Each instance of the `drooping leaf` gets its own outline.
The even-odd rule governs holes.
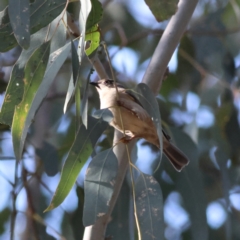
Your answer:
[[[85,41],[88,41],[90,46],[86,49],[85,50],[86,55],[89,56],[99,47],[100,41],[100,33],[98,25],[96,25],[92,27],[86,34]]]
[[[10,21],[14,34],[15,37],[17,41],[22,48],[26,49],[29,47],[30,43],[30,21],[29,4],[29,0],[9,0],[8,12],[9,14]]]
[[[48,176],[53,176],[57,174],[58,172],[58,165],[59,159],[58,155],[57,150],[53,145],[45,141],[44,140],[42,148],[38,149],[37,147],[36,152],[36,154],[40,157],[44,164],[44,169]]]
[[[97,119],[91,117],[90,116],[88,120],[89,126],[87,130],[83,124],[79,129],[74,142],[70,150],[62,170],[61,175],[60,181],[49,206],[45,211],[48,211],[53,209],[60,205],[64,200],[74,185],[78,175],[80,171],[91,154],[96,143],[98,139],[101,135],[108,125],[106,122],[101,119]]]
[[[37,93],[39,87],[43,79],[44,74],[46,69],[49,57],[50,49],[50,42],[46,42],[39,47],[33,54],[28,61],[25,68],[24,85],[24,93],[22,101],[18,106],[16,106],[14,115],[13,120],[12,129],[12,133],[14,152],[17,159],[20,160],[22,155],[23,148],[27,134],[28,129],[34,117],[35,113],[37,109],[33,108],[33,103]]]
[[[65,114],[69,106],[69,104],[71,100],[75,87],[73,81],[74,81],[73,78],[73,74],[72,74],[70,79],[67,92],[64,104],[63,110],[64,114]]]
[[[187,156],[190,160],[189,165],[180,173],[182,174],[177,174],[176,185],[177,189],[183,197],[184,205],[190,216],[191,222],[192,234],[191,239],[197,240],[204,239],[208,239],[208,227],[206,219],[206,209],[207,205],[204,186],[203,177],[199,169],[199,155],[197,147],[193,141],[187,134],[176,128],[170,128],[172,135],[173,139],[176,144]],[[194,233],[199,232],[199,235]],[[196,209],[196,205],[198,206]]]
[[[53,35],[51,41],[51,46],[50,51],[51,53],[62,47],[66,44],[67,32],[67,30],[65,24],[67,21],[67,13],[64,13],[62,17],[62,14],[61,14],[54,19],[51,23],[50,27],[53,33]],[[51,36],[50,33],[49,35]]]
[[[29,4],[30,10],[30,33],[32,34],[36,32],[42,28],[46,26],[58,16],[63,10],[66,4],[66,0],[35,0],[35,1]],[[17,42],[14,36],[9,17],[8,12],[8,7],[7,7],[1,12],[0,13],[0,43],[1,41],[0,48],[0,52],[4,52],[9,50],[15,46],[16,46]]]
[[[99,23],[102,17],[103,11],[102,4],[97,0],[91,0],[92,7],[88,17],[87,20],[86,26],[86,30],[89,31],[89,29],[91,29],[95,24]]]
[[[163,207],[163,199],[161,189],[158,183],[153,176],[141,173],[138,179],[135,184],[136,198],[136,202],[137,214],[139,222],[141,234],[142,239],[147,240],[160,239],[164,239],[164,230]]]
[[[145,84],[143,83],[141,83],[137,85],[135,89],[129,90],[128,89],[128,93],[134,97],[143,107],[148,113],[152,119],[157,130],[158,135],[160,144],[160,160],[161,162],[163,146],[162,135],[161,118],[159,109],[157,101],[153,93],[149,87]],[[159,165],[159,164],[160,163],[156,164]]]
[[[84,90],[83,91],[83,98],[81,102],[81,111],[82,121],[86,128],[87,128],[88,124],[87,122],[88,106],[88,91],[89,81],[89,77],[85,82],[85,86],[83,86]]]
[[[89,0],[81,0],[81,7],[79,17],[79,28],[81,35],[79,40],[78,49],[78,53],[79,61],[81,64],[81,61],[84,51],[85,36],[86,32],[86,25],[87,19],[92,7],[91,1]]]
[[[133,233],[133,229],[130,227],[132,223],[132,218],[130,217],[132,213],[130,210],[133,210],[131,209],[130,198],[130,192],[129,185],[125,179],[122,186],[116,203],[114,207],[113,212],[111,215],[111,220],[108,224],[107,227],[106,236],[110,238],[111,237],[115,240],[130,239]]]
[[[2,235],[4,233],[5,229],[6,222],[7,222],[11,214],[11,212],[9,208],[5,208],[1,211],[0,212],[0,234]]]
[[[26,64],[26,63],[34,51],[42,44],[43,44],[45,37],[47,33],[47,29],[45,28],[31,36],[30,46],[27,50],[23,50],[18,60],[15,64],[12,71],[10,80],[8,85],[3,104],[1,109],[0,116],[0,122],[5,124],[11,126],[15,107],[17,105],[21,102],[23,96],[24,88],[24,81],[23,83],[24,75],[24,68]]]
[[[146,3],[150,9],[157,21],[160,22],[166,20],[176,13],[177,9],[178,0],[145,0]]]
[[[109,206],[109,202],[111,199],[113,192],[115,179],[117,174],[118,162],[116,157],[111,148],[98,154],[94,157],[89,165],[84,183],[85,194],[84,209],[83,220],[84,226],[92,225],[96,222],[97,218],[102,216],[107,213]]]

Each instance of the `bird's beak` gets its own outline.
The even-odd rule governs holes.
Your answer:
[[[90,84],[100,89],[99,84],[96,82],[90,82]]]

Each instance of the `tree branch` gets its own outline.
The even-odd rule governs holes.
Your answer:
[[[162,82],[164,74],[171,57],[175,50],[180,40],[181,36],[182,36],[191,17],[198,2],[198,0],[180,0],[178,7],[178,10],[174,16],[170,20],[156,48],[153,55],[148,67],[143,78],[142,82],[147,84],[152,90],[156,94],[158,93],[161,87]]]
[[[159,90],[161,86],[163,77],[169,62],[173,53],[177,46],[182,35],[183,34],[198,1],[196,0],[180,0],[179,5],[178,11],[171,19],[159,42],[159,43],[154,53],[150,63],[144,76],[142,82],[146,83],[153,91],[156,94]],[[128,165],[126,149],[123,144],[118,144],[114,149],[115,154],[119,162],[119,169],[114,188],[114,192],[109,205],[108,213],[102,217],[98,219],[94,225],[85,228],[85,231],[83,240],[97,240],[95,239],[103,240],[108,222],[111,215],[117,199],[125,176],[127,171]],[[96,61],[91,61],[97,72],[100,78],[106,78],[107,76],[106,72],[102,68],[99,64],[99,60],[94,59]],[[120,132],[115,131],[114,139],[114,143],[118,141]],[[129,147],[130,152],[134,143],[132,141]]]

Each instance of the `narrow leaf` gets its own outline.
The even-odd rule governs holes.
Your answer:
[[[102,18],[103,12],[102,4],[97,0],[91,0],[92,6],[91,11],[88,17],[86,27],[86,29],[88,32],[90,28],[91,29],[95,24],[99,23]]]
[[[47,29],[45,28],[36,33],[31,36],[30,46],[27,50],[23,50],[18,60],[15,64],[12,71],[10,80],[8,85],[3,104],[1,109],[0,116],[0,122],[5,124],[11,126],[15,107],[17,105],[21,102],[23,96],[24,88],[24,81],[23,83],[24,75],[24,68],[27,62],[32,54],[39,46],[43,44],[45,37],[47,33]]]
[[[85,50],[86,55],[89,56],[99,47],[100,41],[100,33],[98,25],[96,25],[92,27],[86,34],[85,41],[88,41],[89,43],[89,47],[86,49]]]
[[[18,160],[22,159],[21,158],[24,144],[27,134],[28,129],[34,117],[36,109],[32,108],[34,98],[36,97],[36,94],[41,83],[47,66],[49,56],[50,48],[50,42],[46,42],[39,47],[33,54],[28,61],[26,65],[25,71],[24,82],[24,93],[22,101],[16,108],[15,110],[12,127],[12,132],[14,152],[17,159]]]
[[[66,0],[35,0],[29,4],[30,16],[30,33],[32,34],[36,32],[46,26],[54,20],[63,10],[66,5]],[[0,48],[0,52],[4,52],[9,50],[15,46],[16,46],[17,42],[14,36],[12,27],[11,26],[9,17],[8,12],[8,7],[7,7],[1,12],[0,13],[0,43],[1,41]],[[14,0],[11,1],[15,2]]]
[[[81,0],[81,7],[79,17],[79,29],[81,33],[81,35],[79,41],[78,50],[79,62],[81,63],[82,56],[84,52],[84,46],[86,30],[86,24],[88,16],[91,10],[92,5],[90,0]]]
[[[158,135],[160,144],[160,161],[161,163],[163,147],[162,135],[161,118],[158,104],[156,99],[153,93],[149,87],[145,84],[143,83],[141,83],[137,85],[136,88],[128,91],[129,93],[130,94],[134,96],[148,113],[152,119],[157,130]]]
[[[83,91],[83,98],[81,102],[81,111],[82,121],[86,128],[87,128],[88,124],[87,122],[88,106],[88,89],[90,76],[85,82],[85,86],[83,86],[84,90]]]
[[[72,98],[74,94],[76,86],[76,83],[79,77],[79,70],[80,66],[78,57],[76,49],[73,42],[71,41],[72,60],[72,74],[69,82],[68,89],[65,101],[63,110],[64,114],[65,114],[69,106],[70,101]]]
[[[94,157],[89,165],[84,183],[85,195],[84,207],[83,222],[84,226],[92,225],[96,222],[97,218],[102,216],[107,213],[109,206],[109,202],[111,199],[113,192],[115,180],[117,173],[118,166],[118,162],[116,157],[111,148],[98,154]]]
[[[87,130],[83,124],[79,129],[74,142],[70,150],[62,170],[61,175],[60,181],[49,206],[45,211],[51,210],[55,208],[61,204],[69,193],[75,183],[76,180],[80,171],[91,154],[96,143],[98,139],[106,128],[109,125],[101,119],[97,119],[90,117],[88,118],[89,126]]]
[[[158,22],[160,22],[166,20],[176,13],[177,9],[178,0],[145,0],[146,3],[155,17]]]
[[[29,47],[30,43],[30,21],[29,4],[29,0],[9,0],[9,5],[8,10],[10,21],[15,37],[22,48],[26,49]]]
[[[141,235],[142,239],[147,240],[164,239],[164,230],[163,207],[163,200],[162,193],[160,187],[158,183],[153,176],[147,175],[142,173],[139,177],[135,185],[136,200],[137,214],[140,227]]]

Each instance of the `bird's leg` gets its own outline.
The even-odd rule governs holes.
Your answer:
[[[124,143],[124,144],[128,144],[131,140],[138,138],[136,136],[130,137],[126,135],[126,136],[123,137],[118,141]]]

